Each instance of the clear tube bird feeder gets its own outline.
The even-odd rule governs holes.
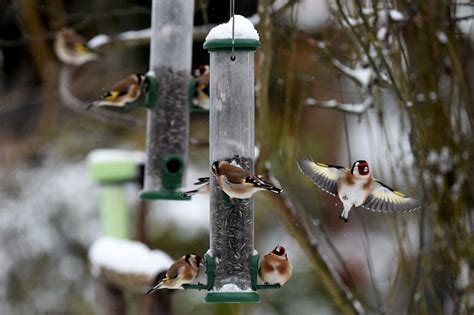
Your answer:
[[[209,49],[210,56],[210,165],[216,161],[224,160],[237,165],[253,173],[255,149],[254,142],[254,52],[259,46],[259,39],[246,39],[236,38],[235,40],[229,39],[208,39],[204,44],[204,48]],[[260,302],[259,295],[255,292],[252,271],[252,263],[254,255],[254,218],[253,199],[231,199],[219,188],[215,178],[211,175],[210,220],[210,250],[206,257],[212,264],[212,277],[208,277],[208,292],[205,302]]]
[[[183,199],[182,194],[176,191],[181,185],[188,153],[189,117],[188,99],[191,68],[194,0],[163,0],[161,1],[153,1],[152,14],[152,34],[150,58],[150,68],[156,79],[158,88],[155,106],[149,109],[147,125],[147,157],[145,171],[145,186],[139,197],[145,199]]]

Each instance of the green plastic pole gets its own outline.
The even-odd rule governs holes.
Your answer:
[[[129,217],[127,203],[122,185],[102,185],[100,193],[100,206],[103,225],[106,235],[123,239],[128,239],[132,236],[130,234]]]

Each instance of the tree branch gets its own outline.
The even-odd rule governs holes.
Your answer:
[[[357,103],[341,103],[333,99],[325,101],[320,101],[313,98],[308,98],[305,100],[305,104],[310,106],[314,106],[326,108],[330,108],[342,111],[351,114],[357,114],[359,115],[364,113],[373,103],[374,99],[373,94],[370,92],[365,95],[364,101]]]

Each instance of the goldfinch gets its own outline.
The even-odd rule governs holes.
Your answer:
[[[196,82],[195,86],[195,90],[192,103],[195,106],[208,110],[209,108],[209,77],[210,73],[208,65],[201,65],[196,69],[194,71],[194,77]]]
[[[184,192],[183,191],[183,196],[186,197],[194,195],[198,193],[207,194],[209,194],[210,190],[210,178],[208,177],[201,177],[203,178],[198,178],[198,181],[193,184],[196,185],[200,185],[197,189]]]
[[[98,100],[89,105],[88,109],[93,106],[107,106],[124,107],[128,104],[136,100],[141,96],[143,84],[146,84],[146,76],[142,74],[133,74],[126,78],[121,80],[114,85],[111,90],[106,92],[101,99]]]
[[[339,218],[348,223],[349,213],[352,208],[361,206],[372,211],[385,212],[406,212],[418,209],[421,205],[414,199],[406,196],[400,192],[396,191],[379,181],[373,178],[370,174],[369,164],[364,160],[359,160],[353,163],[351,170],[341,166],[328,165],[321,163],[317,163],[307,160],[299,160],[298,165],[303,174],[310,178],[319,188],[328,193],[338,197],[344,206]]]
[[[86,44],[86,40],[72,29],[68,28],[62,28],[56,35],[54,44],[54,48],[55,52],[58,57],[63,63],[78,66],[90,61],[98,59],[100,55],[96,52],[89,48]]]
[[[239,166],[230,163],[223,160],[221,161],[217,161],[212,164],[212,172],[216,179],[220,188],[231,198],[242,199],[246,199],[250,198],[258,191],[265,190],[280,194],[282,190],[263,180],[261,176],[252,174]]]
[[[164,278],[159,281],[154,287],[149,290],[146,294],[150,294],[160,289],[182,289],[182,285],[191,283],[197,278],[199,274],[200,268],[204,263],[203,259],[199,255],[195,254],[188,254],[183,256],[170,266]]]
[[[276,284],[283,285],[288,281],[292,274],[292,266],[288,258],[285,248],[283,246],[277,245],[273,251],[267,254],[262,258],[259,269],[258,274],[262,281],[266,284]]]

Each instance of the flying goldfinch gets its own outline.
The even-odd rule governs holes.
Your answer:
[[[54,45],[54,49],[56,54],[61,61],[66,64],[77,66],[84,64],[87,62],[98,59],[100,55],[96,52],[89,48],[86,44],[86,40],[72,29],[68,28],[62,28],[56,35]]]
[[[414,199],[406,196],[400,192],[394,190],[371,176],[368,162],[364,160],[359,160],[354,163],[351,169],[340,166],[328,165],[321,163],[317,163],[307,160],[300,160],[298,163],[300,170],[316,184],[322,190],[339,198],[344,206],[339,218],[348,223],[349,213],[352,208],[361,206],[372,211],[385,212],[408,212],[418,209],[421,205]]]
[[[212,164],[212,173],[216,178],[220,188],[231,198],[244,199],[251,198],[257,191],[265,190],[280,194],[282,189],[274,187],[273,185],[263,180],[261,176],[252,174],[239,166],[230,163],[224,160],[217,161]]]
[[[258,274],[259,276],[265,284],[277,284],[282,285],[288,281],[292,274],[292,266],[288,258],[285,248],[283,246],[277,245],[273,251],[265,255],[261,261]]]
[[[150,294],[160,289],[182,289],[182,285],[191,283],[198,277],[200,269],[204,262],[201,256],[194,254],[188,254],[183,256],[170,266],[164,278],[159,281],[154,287],[149,290],[146,294]]]

